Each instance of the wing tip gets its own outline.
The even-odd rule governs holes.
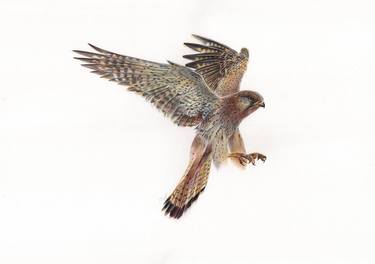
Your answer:
[[[169,60],[167,60],[167,63],[173,66],[182,66]]]
[[[198,44],[187,42],[182,43],[184,44],[184,46],[188,47],[195,50],[194,47]]]
[[[90,46],[93,49],[97,51],[102,53],[105,52],[106,52],[106,51],[90,43],[87,43],[89,47]],[[87,54],[91,53],[91,54],[93,53],[81,50],[73,49],[72,52],[80,54],[85,54],[83,53]]]
[[[101,55],[96,53],[80,50],[72,50],[73,52],[88,58],[99,56]]]
[[[107,53],[109,52],[96,46],[90,43],[88,43],[89,46],[96,51],[100,53]]]
[[[94,45],[90,43],[87,43],[90,47],[96,50],[97,49],[99,48]]]
[[[198,40],[204,43],[208,42],[210,40],[197,34],[191,34],[192,36],[193,37]]]
[[[187,54],[183,55],[183,58],[190,60],[194,60],[199,57],[199,53],[197,54]]]
[[[193,50],[197,52],[216,52],[222,52],[222,49],[219,47],[215,46],[211,46],[204,44],[206,43],[201,44],[197,43],[185,42],[184,45]]]

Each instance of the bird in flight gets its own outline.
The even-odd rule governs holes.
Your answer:
[[[168,61],[167,64],[153,62],[119,54],[105,50],[89,44],[96,52],[73,50],[82,57],[74,57],[85,63],[81,65],[90,69],[101,77],[128,87],[128,90],[141,95],[179,126],[195,127],[196,134],[191,146],[189,163],[183,176],[174,190],[164,203],[163,209],[168,216],[179,219],[206,187],[212,161],[217,168],[227,159],[232,159],[239,167],[244,167],[248,164],[255,164],[256,160],[266,161],[266,156],[259,153],[246,153],[244,143],[238,128],[243,119],[261,107],[265,107],[263,97],[255,91],[239,91],[240,83],[248,64],[249,54],[247,48],[242,48],[239,53],[225,45],[204,37],[193,35],[200,43],[184,43],[197,53],[182,56],[191,61],[184,66]]]

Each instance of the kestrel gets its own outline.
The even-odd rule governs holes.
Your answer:
[[[183,66],[169,61],[165,64],[148,61],[107,51],[89,44],[96,52],[90,52],[78,50],[73,51],[83,56],[74,58],[85,62],[84,66],[91,69],[102,77],[126,86],[128,90],[139,94],[154,105],[177,125],[195,127],[196,135],[193,141],[190,152],[190,159],[186,171],[175,189],[165,202],[163,209],[168,216],[175,218],[179,218],[199,196],[206,186],[212,161],[217,168],[229,157],[235,161],[239,166],[245,166],[249,163],[255,164],[256,160],[266,161],[266,157],[259,153],[246,154],[244,143],[239,131],[238,127],[243,119],[261,107],[265,106],[263,98],[260,94],[254,91],[239,91],[240,83],[247,66],[249,55],[247,48],[242,48],[240,54],[227,46],[201,36],[193,35],[202,44],[190,43],[184,44],[198,53],[183,56],[192,61]]]

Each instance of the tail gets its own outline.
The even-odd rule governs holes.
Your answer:
[[[206,145],[201,137],[196,136],[192,144],[191,149],[190,162],[183,176],[175,189],[165,202],[162,210],[165,210],[165,214],[177,219],[181,217],[182,215],[199,196],[201,192],[205,189],[207,183],[212,160],[211,153],[212,150],[210,145]]]

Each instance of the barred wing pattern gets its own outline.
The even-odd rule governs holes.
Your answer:
[[[186,66],[194,69],[203,76],[209,87],[222,97],[239,91],[240,82],[246,70],[249,56],[248,50],[246,48],[242,48],[240,53],[223,44],[217,42],[213,40],[196,35],[192,35],[198,40],[204,44],[188,43],[184,43],[184,44],[198,53],[194,54],[184,55],[183,57],[192,61],[192,62],[186,64]]]
[[[201,76],[189,68],[172,63],[166,64],[157,63],[136,58],[122,55],[107,51],[89,44],[97,53],[78,50],[73,51],[83,56],[74,58],[87,63],[81,65],[93,70],[92,72],[98,74],[103,78],[128,86],[128,90],[140,94],[162,111],[167,116],[171,118],[173,122],[180,126],[197,126],[201,121],[212,109],[217,101],[218,97],[213,93],[209,89]]]

